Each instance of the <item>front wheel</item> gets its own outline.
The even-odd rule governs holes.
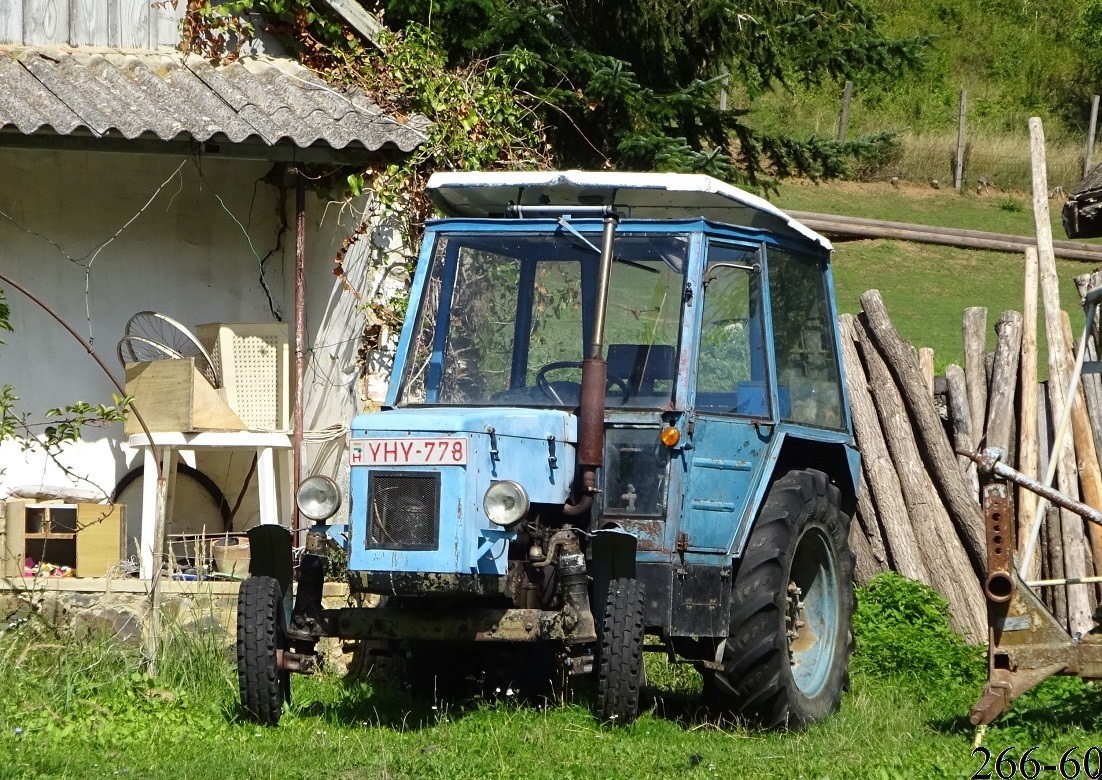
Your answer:
[[[265,725],[277,725],[280,719],[284,703],[290,699],[289,673],[280,668],[280,656],[288,647],[282,593],[278,582],[274,577],[250,577],[241,583],[238,600],[236,651],[237,655],[239,686],[242,707],[247,717]]]
[[[640,696],[643,683],[643,654],[645,593],[643,583],[635,579],[623,578],[610,581],[599,637],[597,665],[598,684],[597,715],[601,720],[623,725],[633,722],[638,717]]]
[[[853,581],[854,558],[848,544],[849,518],[841,511],[839,491],[821,471],[791,471],[772,485],[737,569],[733,591],[731,628],[724,652],[723,671],[716,673],[708,688],[721,705],[761,727],[803,729],[837,710],[843,691],[848,688],[848,661],[852,649]]]

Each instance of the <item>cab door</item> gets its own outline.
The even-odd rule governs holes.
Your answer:
[[[678,549],[690,552],[727,554],[731,549],[757,484],[762,475],[774,432],[773,409],[777,402],[772,387],[764,312],[768,303],[762,277],[762,254],[761,247],[711,241],[708,246],[703,278],[703,306],[698,330],[691,446],[687,451],[688,476],[682,509]]]

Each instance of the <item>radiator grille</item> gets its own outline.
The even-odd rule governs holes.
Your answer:
[[[440,474],[385,473],[373,472],[369,475],[368,496],[368,532],[365,547],[375,549],[414,550],[434,550],[438,548],[440,480]]]

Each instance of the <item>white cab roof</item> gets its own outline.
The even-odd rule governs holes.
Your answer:
[[[641,219],[686,219],[703,218],[720,223],[764,229],[781,235],[811,240],[828,250],[833,248],[827,239],[790,217],[766,200],[709,176],[697,174],[594,172],[572,170],[561,172],[437,172],[430,177],[426,194],[446,216],[479,217],[500,217],[508,204],[538,205],[543,201],[555,205],[613,205],[627,217]]]

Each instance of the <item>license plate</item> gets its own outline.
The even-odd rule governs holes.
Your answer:
[[[455,465],[466,465],[468,455],[468,439],[461,437],[442,437],[438,438],[406,438],[364,439],[352,440],[350,444],[350,465],[358,466]]]

